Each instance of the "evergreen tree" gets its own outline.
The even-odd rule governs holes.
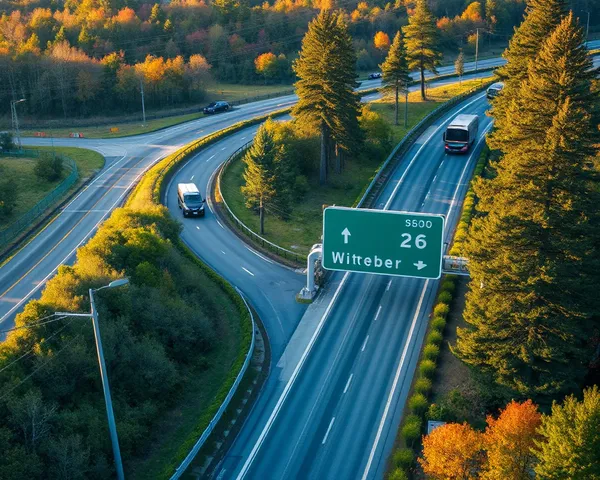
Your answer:
[[[264,235],[264,215],[265,203],[275,196],[276,192],[274,187],[275,179],[275,164],[277,153],[277,148],[270,131],[268,125],[263,124],[258,130],[252,145],[245,155],[244,160],[246,167],[244,174],[245,185],[241,189],[246,199],[246,203],[247,207],[252,208],[258,206],[260,219],[260,233]]]
[[[536,57],[542,44],[560,22],[562,17],[566,15],[568,3],[566,0],[528,0],[523,22],[515,31],[503,56],[508,61],[505,65],[497,69],[496,73],[504,83],[503,91],[493,102],[492,114],[496,119],[495,130],[490,137],[491,141],[501,134],[505,124],[504,117],[508,104],[515,96],[522,82],[527,79],[529,62]],[[492,148],[499,148],[499,144],[491,142]]]
[[[404,44],[400,31],[398,31],[389,50],[387,57],[384,63],[380,65],[383,75],[384,94],[394,93],[395,97],[395,124],[398,125],[399,105],[399,93],[408,93],[408,85],[411,80],[409,73],[408,66]]]
[[[559,480],[565,479],[578,480],[600,480],[600,391],[596,385],[583,392],[583,399],[580,403],[574,396],[567,397],[562,405],[553,403],[551,416],[542,416],[542,424],[539,430],[542,436],[541,440],[536,442],[537,448],[535,452],[539,461],[535,468],[538,479]]]
[[[304,122],[314,125],[319,129],[321,138],[320,183],[325,184],[327,180],[327,166],[335,144],[339,153],[350,153],[356,150],[360,144],[362,136],[358,121],[360,110],[360,99],[354,90],[357,86],[355,67],[356,58],[350,35],[341,13],[335,13],[328,9],[322,11],[309,25],[309,29],[303,40],[300,55],[294,65],[294,70],[299,79],[295,84],[298,97],[298,102],[293,110],[292,115]],[[341,170],[341,156],[338,156],[338,171]]]
[[[421,96],[424,101],[426,99],[425,90],[425,71],[428,70],[437,75],[437,67],[441,62],[442,54],[439,50],[439,38],[435,20],[427,4],[427,0],[417,0],[414,14],[409,17],[408,24],[403,30],[410,69],[416,69],[420,72],[421,90]]]
[[[593,322],[600,310],[598,287],[600,283],[600,195],[589,180],[586,162],[593,151],[598,131],[591,114],[598,108],[599,96],[593,97],[582,31],[568,15],[543,45],[538,57],[530,64],[528,78],[516,95],[524,101],[512,105],[508,113],[516,128],[510,130],[515,145],[495,168],[496,178],[476,183],[475,190],[480,199],[478,210],[485,215],[474,220],[465,253],[470,260],[471,280],[464,317],[471,328],[459,330],[455,354],[500,385],[508,396],[536,397],[544,403],[556,395],[571,391],[581,384],[591,357]]]

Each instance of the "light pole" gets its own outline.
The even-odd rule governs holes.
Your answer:
[[[60,315],[78,317],[91,317],[93,325],[99,365],[108,419],[108,423],[112,446],[117,476],[118,480],[124,480],[124,473],[120,451],[116,426],[113,409],[109,383],[107,374],[100,332],[99,328],[98,315],[95,305],[93,293],[106,288],[112,288],[122,286],[129,283],[128,278],[123,278],[111,282],[107,285],[97,289],[89,289],[91,313],[87,314],[64,312],[56,312],[56,315]]]
[[[145,102],[144,93],[144,86],[143,79],[144,78],[140,77],[140,84],[141,98],[142,108],[143,118],[143,122],[142,126],[145,126],[146,124]]]
[[[409,88],[409,84],[407,80],[406,84],[405,95],[405,99],[404,118],[404,127],[407,128],[408,126],[408,100]]]
[[[589,35],[590,16],[590,12],[588,10],[587,14],[586,31],[586,41],[588,41]]]
[[[20,103],[25,102],[24,98],[15,101],[11,101],[11,110],[13,130],[14,130],[17,141],[18,150],[21,151],[22,145],[21,147],[21,142],[19,126],[16,105]]]

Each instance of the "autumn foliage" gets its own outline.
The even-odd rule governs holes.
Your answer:
[[[383,50],[387,50],[390,46],[390,39],[388,34],[384,32],[380,31],[375,34],[374,39],[374,44],[377,49]]]
[[[483,433],[473,429],[469,424],[450,423],[437,428],[423,438],[423,454],[419,461],[425,474],[434,479],[447,480],[463,480],[479,478],[487,480],[523,480],[530,479],[536,458],[532,450],[540,436],[537,430],[541,424],[541,414],[531,400],[520,403],[513,401],[500,411],[498,418],[487,416],[487,428]]]
[[[474,430],[466,423],[461,424],[451,423],[439,427],[423,438],[423,455],[418,460],[425,474],[432,478],[442,480],[464,480],[477,478],[477,473],[482,462],[483,453],[483,437],[481,433]]]
[[[535,442],[540,436],[536,431],[541,423],[541,415],[530,399],[522,403],[513,401],[506,406],[497,419],[488,415],[487,422],[488,426],[484,435],[484,445],[487,455],[485,472],[482,477],[488,480],[512,480],[529,479],[535,461],[535,457],[531,450]]]

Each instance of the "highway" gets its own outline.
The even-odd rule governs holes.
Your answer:
[[[438,282],[354,274],[345,275],[333,274],[326,293],[307,312],[279,359],[275,354],[279,349],[278,324],[265,319],[270,337],[275,332],[277,343],[273,358],[274,367],[258,403],[217,473],[218,478],[279,479],[311,478],[318,479],[382,478],[385,460],[391,448],[410,383]],[[405,156],[378,201],[378,208],[446,214],[448,220],[446,234],[450,233],[458,217],[460,204],[491,119],[484,114],[488,106],[482,93],[453,110],[428,129]],[[479,114],[482,119],[477,147],[467,156],[445,156],[442,139],[443,127],[459,112]],[[202,230],[212,230],[209,225],[195,219],[184,222],[184,238],[198,255],[210,257],[202,240]],[[192,159],[174,178],[172,184],[198,178],[201,174],[201,160]],[[274,267],[263,260],[252,267],[257,279],[267,275]],[[246,142],[256,128],[236,134],[228,143],[238,142],[232,149]],[[179,214],[173,188],[167,190],[167,204],[174,214]],[[215,233],[219,246],[225,241],[224,229],[217,226]],[[236,258],[230,267],[243,277],[243,266]],[[213,232],[206,232],[210,243]]]
[[[426,320],[437,283],[407,279],[335,274],[318,300],[308,308],[295,303],[293,297],[305,280],[300,274],[281,266],[253,251],[208,212],[205,219],[185,219],[182,238],[199,256],[242,291],[264,321],[273,352],[273,370],[251,414],[220,469],[221,478],[352,478],[381,478],[386,457],[394,437]],[[292,105],[296,99],[294,95],[244,105],[225,114],[197,120],[145,135],[108,140],[54,139],[54,145],[80,146],[101,152],[107,159],[104,169],[54,219],[45,229],[0,268],[0,325],[8,329],[27,300],[38,297],[41,289],[61,265],[74,262],[76,248],[86,242],[105,218],[121,203],[136,180],[154,163],[184,144],[240,121]],[[379,207],[441,213],[451,213],[449,225],[454,223],[476,153],[468,157],[445,157],[440,147],[441,130],[434,126],[417,142],[394,173],[394,177],[381,197]],[[256,127],[242,131],[204,150],[181,169],[173,181],[195,181],[203,193],[214,171],[231,153],[253,136]],[[483,116],[487,103],[481,97],[463,111],[482,114],[482,133],[490,120]],[[171,188],[167,192],[167,205],[180,219]],[[23,139],[27,145],[51,145],[51,139]],[[380,84],[378,80],[364,82],[362,88],[371,88]],[[458,110],[436,123],[440,127]]]

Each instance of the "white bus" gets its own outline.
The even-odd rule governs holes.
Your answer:
[[[460,114],[454,118],[448,126],[444,134],[445,149],[446,153],[464,153],[468,151],[470,147],[475,141],[477,137],[479,120],[478,115]]]

